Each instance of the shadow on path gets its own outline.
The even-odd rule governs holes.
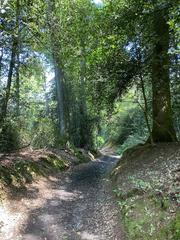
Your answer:
[[[48,179],[48,187],[45,187],[42,194],[38,196],[36,200],[38,203],[36,207],[31,208],[31,204],[32,198],[25,198],[25,204],[29,204],[28,216],[23,224],[21,224],[21,231],[11,240],[16,240],[20,239],[27,240],[89,240],[120,240],[124,238],[120,226],[120,220],[115,202],[112,195],[112,191],[108,177],[108,175],[118,160],[118,158],[114,156],[103,156],[99,159],[96,159],[95,161],[80,165],[67,172],[62,176],[58,176]],[[11,239],[7,237],[8,240]]]

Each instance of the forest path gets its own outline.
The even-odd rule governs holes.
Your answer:
[[[9,213],[6,213],[6,219],[1,230],[0,235],[0,240],[86,240],[120,240],[124,239],[120,224],[120,220],[117,207],[112,192],[111,184],[108,175],[118,160],[117,156],[105,155],[97,159],[88,163],[77,166],[62,174],[61,173],[54,177],[50,177],[47,179],[42,179],[28,186],[28,190],[26,194],[21,196],[12,196],[10,204],[6,206],[6,209],[10,209]]]

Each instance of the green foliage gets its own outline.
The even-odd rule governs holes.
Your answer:
[[[0,106],[6,97],[8,101],[7,116],[19,123],[20,139],[22,144],[31,143],[36,147],[59,146],[62,142],[62,145],[68,140],[78,147],[91,148],[100,147],[106,142],[110,141],[121,146],[117,152],[121,153],[129,147],[138,143],[143,143],[149,135],[145,121],[143,111],[145,107],[142,97],[142,90],[140,84],[140,75],[143,79],[148,102],[148,117],[151,126],[152,99],[151,88],[151,56],[155,38],[152,24],[154,11],[158,11],[165,6],[169,6],[169,18],[168,22],[171,29],[170,67],[172,72],[171,77],[173,96],[173,102],[174,116],[177,132],[179,132],[179,111],[176,94],[179,88],[177,67],[178,63],[177,53],[178,49],[178,20],[179,16],[176,2],[166,1],[157,1],[156,3],[130,0],[125,1],[109,0],[103,1],[103,4],[98,6],[89,0],[68,1],[35,1],[31,3],[21,0],[18,7],[18,0],[2,3],[2,19],[0,26],[2,33],[2,44],[0,48]],[[12,59],[13,41],[17,45],[14,50],[15,57],[13,65],[12,78],[9,86],[6,81],[10,72],[10,63]],[[60,91],[57,86],[57,82],[61,82],[62,96],[62,101],[59,101],[57,96]],[[57,72],[54,79],[54,67],[58,68],[61,76],[57,79]],[[60,127],[61,117],[64,121],[64,129],[62,134]],[[132,89],[139,92],[134,100],[132,97]],[[7,145],[4,140],[1,140],[1,145]],[[8,97],[6,91],[10,87]],[[136,101],[140,101],[141,107]],[[4,138],[8,138],[9,133]]]
[[[139,105],[139,103],[143,105],[143,99],[138,103],[136,99],[134,88],[132,88],[122,97],[121,102],[117,101],[115,105],[114,110],[110,118],[109,119],[107,115],[107,120],[104,120],[104,125],[102,126],[101,135],[105,142],[110,141],[117,146],[117,151],[120,155],[127,149],[132,147],[137,144],[144,143],[147,139],[149,134],[142,109]]]
[[[177,134],[180,138],[180,107],[179,95],[180,89],[178,64],[179,60],[179,13],[176,0],[172,1],[168,0],[147,1],[137,0],[104,0],[102,5],[97,6],[90,0],[73,0],[24,1],[13,0],[11,1],[2,1],[0,25],[1,36],[0,53],[0,108],[7,102],[6,111],[6,116],[0,116],[0,120],[4,118],[3,126],[0,126],[0,151],[11,151],[28,144],[36,148],[51,147],[61,148],[66,146],[82,163],[88,159],[82,150],[77,150],[76,147],[89,149],[100,148],[105,144],[109,142],[117,146],[117,151],[120,155],[127,149],[140,143],[146,143],[152,127],[152,113],[159,103],[152,95],[151,85],[158,82],[153,80],[152,70],[154,49],[160,39],[155,31],[154,19],[158,24],[159,17],[155,19],[156,12],[166,11],[162,18],[166,18],[170,28],[169,35],[170,45],[165,54],[171,61],[160,69],[160,63],[157,73],[165,72],[168,67],[170,75],[174,120]],[[130,179],[135,188],[128,193],[124,193],[121,189],[116,192],[121,199],[119,205],[123,213],[126,227],[129,234],[129,239],[159,239],[179,239],[179,216],[173,219],[168,219],[169,200],[162,193],[160,187],[139,179]],[[17,160],[13,162],[11,166],[0,166],[0,180],[7,184],[13,184],[31,181],[35,175],[43,175],[54,169],[62,169],[66,166],[61,159],[44,157],[39,162]],[[145,199],[141,199],[139,195],[149,193]],[[142,82],[144,86],[144,92],[147,99],[146,103],[143,94]],[[159,105],[168,103],[163,98]],[[168,86],[166,82],[161,86]],[[57,98],[61,92],[61,99]],[[155,107],[152,109],[152,101]],[[62,119],[64,123],[62,131]],[[164,91],[155,91],[159,93]],[[162,114],[162,110],[158,116]]]
[[[18,124],[16,122],[7,120],[0,129],[0,151],[2,152],[11,151],[17,149],[20,145],[20,141],[18,128]]]
[[[152,202],[149,198],[144,200],[134,200],[133,199],[131,203],[128,202],[124,203],[125,207],[124,208],[126,211],[126,215],[124,219],[127,232],[128,236],[128,239],[133,240],[139,239],[146,240],[162,240],[166,239],[169,240],[173,239],[174,240],[179,238],[179,229],[178,227],[179,223],[179,219],[178,215],[174,218],[169,218],[169,213],[168,213],[163,210],[158,209]]]
[[[82,149],[77,149],[72,143],[68,142],[67,141],[66,146],[71,153],[76,157],[77,157],[78,161],[76,164],[88,162],[89,161],[89,157],[87,153]]]
[[[9,165],[0,165],[0,181],[4,184],[10,185],[8,184],[17,185],[23,185],[28,182],[32,182],[32,181],[35,177],[39,175],[41,176],[45,176],[48,174],[52,173],[52,171],[62,170],[66,167],[65,162],[61,159],[54,155],[50,156],[42,157],[37,161],[29,160],[15,160]]]
[[[119,188],[114,190],[114,191],[118,198],[118,203],[123,216],[123,219],[128,239],[133,240],[137,239],[148,240],[165,240],[163,239],[172,240],[179,239],[180,233],[179,228],[180,220],[180,216],[178,212],[175,216],[170,212],[174,210],[174,206],[170,199],[166,196],[158,182],[152,183],[139,179],[138,179],[132,177],[129,179],[133,187],[129,192],[125,192],[123,189]]]
[[[162,240],[165,239],[169,240],[173,239],[171,240],[178,240],[180,237],[180,214],[178,213],[173,219],[169,221],[167,225],[161,229],[159,233],[157,233],[157,236],[153,236],[158,240]]]
[[[98,149],[102,148],[105,143],[105,141],[103,137],[101,136],[97,136],[95,145],[97,149]]]
[[[32,146],[37,147],[35,148],[52,147],[57,145],[57,141],[55,131],[56,131],[55,126],[55,125],[50,119],[46,118],[38,118],[38,122],[37,120],[36,123],[33,129],[32,130],[31,137],[32,135],[32,143],[31,141]]]

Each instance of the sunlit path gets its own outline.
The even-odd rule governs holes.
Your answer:
[[[64,176],[51,177],[48,179],[43,179],[29,186],[27,194],[16,200],[10,200],[10,205],[6,204],[6,210],[1,210],[3,226],[0,235],[0,240],[66,240],[78,240],[82,239],[87,240],[116,240],[124,240],[119,217],[115,201],[112,195],[108,174],[118,159],[116,156],[105,156],[92,162],[75,167],[75,169],[64,174]]]

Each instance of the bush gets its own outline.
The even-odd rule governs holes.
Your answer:
[[[7,152],[18,149],[20,145],[20,142],[18,128],[17,123],[16,123],[12,121],[7,121],[4,124],[0,129],[0,151],[3,152]]]
[[[48,147],[53,147],[56,143],[55,127],[53,122],[49,119],[47,118],[42,118],[38,120],[35,125],[36,125],[32,130],[32,134],[31,139],[32,137],[32,143],[31,141],[32,146],[39,148]]]
[[[33,179],[37,176],[46,176],[51,173],[56,171],[65,169],[65,168],[69,166],[66,164],[64,160],[53,154],[49,154],[41,157],[39,157],[38,161],[34,161],[33,159],[27,159],[23,160],[23,159],[20,160],[14,159],[11,164],[5,165],[6,166],[0,165],[0,182],[4,185],[24,185],[25,183],[29,183],[33,181]]]
[[[96,141],[95,147],[98,149],[102,147],[105,143],[105,141],[103,137],[99,136],[97,136]]]

